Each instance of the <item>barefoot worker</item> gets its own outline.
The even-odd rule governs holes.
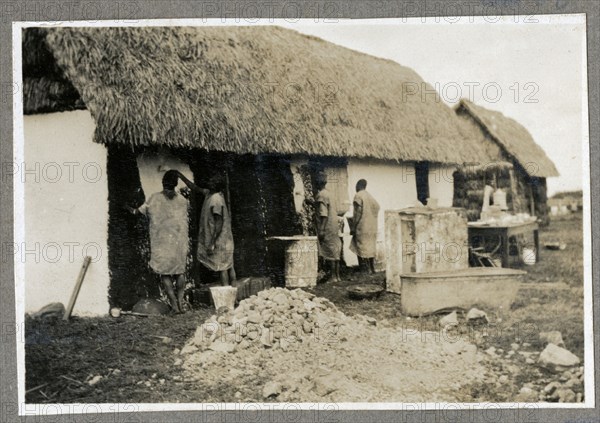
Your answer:
[[[315,186],[318,192],[315,200],[316,204],[317,226],[317,230],[319,242],[319,255],[329,264],[330,272],[329,280],[334,281],[340,281],[339,264],[342,246],[341,240],[339,236],[339,226],[337,213],[332,202],[330,192],[325,188],[328,181],[323,177],[318,177]]]
[[[208,183],[208,189],[200,188],[183,175],[178,174],[182,181],[191,189],[196,192],[201,192],[206,196],[201,210],[198,240],[197,258],[202,264],[212,271],[219,272],[222,285],[227,286],[235,282],[236,276],[233,264],[234,242],[231,227],[231,217],[223,194],[226,187],[224,178],[220,175],[213,176]]]
[[[151,195],[143,205],[136,209],[126,206],[128,210],[134,214],[145,214],[149,219],[150,250],[151,256],[149,264],[153,271],[160,275],[161,280],[174,312],[179,313],[184,311],[184,300],[185,280],[184,276],[189,248],[188,219],[188,201],[175,191],[178,181],[178,172],[174,170],[169,170],[164,175],[162,180],[163,190]],[[174,280],[176,285],[175,292],[173,286]]]
[[[353,202],[353,217],[352,221],[353,225],[351,232],[353,236],[350,246],[351,251],[357,254],[361,270],[365,270],[371,274],[375,273],[374,263],[374,259],[376,255],[377,221],[380,208],[379,204],[370,193],[366,191],[367,183],[366,179],[360,179],[356,185],[356,193]]]

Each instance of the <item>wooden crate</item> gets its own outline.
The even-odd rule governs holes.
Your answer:
[[[401,275],[413,273],[436,272],[459,270],[468,268],[468,235],[466,214],[463,208],[443,208],[431,209],[424,207],[385,211],[386,272],[387,290],[396,293],[401,293]]]
[[[267,277],[249,277],[247,278],[241,278],[237,280],[234,286],[238,288],[236,302],[237,302],[256,294],[265,289],[269,289],[271,286],[271,280]],[[190,300],[194,307],[199,307],[203,305],[214,306],[210,291],[210,287],[221,286],[218,282],[213,284],[206,284],[194,289],[191,291]]]

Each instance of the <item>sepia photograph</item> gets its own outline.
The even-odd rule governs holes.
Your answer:
[[[14,262],[17,317],[23,325],[17,336],[20,399],[27,405],[19,413],[60,414],[68,404],[96,404],[99,411],[122,405],[122,411],[205,409],[205,404],[222,404],[224,409],[271,403],[324,413],[351,408],[417,409],[428,404],[452,404],[469,410],[485,403],[528,410],[557,407],[594,407],[594,380],[586,14],[347,20],[286,19],[227,20],[222,19],[140,20],[133,22],[13,22],[14,122],[14,161],[2,165],[14,188],[14,243],[2,243],[2,258]]]

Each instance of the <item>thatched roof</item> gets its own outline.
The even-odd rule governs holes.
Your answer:
[[[38,28],[31,28],[26,31],[23,41],[23,81],[24,113],[29,114],[79,109],[84,109],[85,105],[81,99],[79,94],[73,86],[64,76],[62,71],[57,65],[45,41],[45,32]]]
[[[455,163],[482,160],[485,154],[478,139],[469,137],[452,109],[430,95],[425,100],[419,95],[402,95],[407,85],[422,84],[422,79],[412,70],[391,61],[373,57],[294,31],[272,26],[248,27],[176,27],[60,28],[34,29],[45,36],[39,46],[46,46],[58,65],[60,76],[75,88],[96,122],[95,141],[102,143],[125,143],[131,145],[165,145],[242,153],[306,154]],[[25,91],[25,112],[36,112],[34,97],[43,94]],[[35,52],[24,52],[24,68],[28,68],[28,57],[36,57]],[[25,29],[24,48],[30,48],[27,44],[30,29]],[[46,61],[48,72],[55,72],[55,67]]]
[[[471,132],[476,126],[483,136],[485,134],[497,144],[492,146],[492,142],[486,142],[486,149],[491,158],[509,156],[528,172],[529,176],[536,177],[547,177],[560,176],[554,164],[548,157],[544,151],[534,140],[526,128],[513,119],[506,117],[502,113],[481,107],[466,99],[462,99],[456,109],[458,116],[467,117],[465,123]],[[497,148],[502,149],[505,154],[498,154]],[[470,136],[475,136],[472,132]]]

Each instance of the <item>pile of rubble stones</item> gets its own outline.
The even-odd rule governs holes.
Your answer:
[[[239,386],[239,390],[231,401],[380,401],[456,401],[460,387],[481,379],[484,370],[479,362],[484,357],[473,344],[460,340],[443,338],[436,332],[419,332],[413,329],[382,326],[375,319],[361,315],[347,316],[328,300],[298,289],[271,288],[244,300],[233,310],[222,309],[197,328],[194,335],[178,354],[177,364],[183,366],[185,379],[189,381],[201,381],[204,386],[219,385]]]
[[[264,348],[280,349],[286,351],[298,348],[301,344],[316,341],[328,342],[336,338],[341,327],[356,324],[362,320],[374,325],[376,320],[362,315],[355,320],[346,316],[330,301],[299,289],[290,290],[279,287],[259,292],[258,294],[241,301],[234,311],[223,308],[197,328],[195,335],[184,348],[184,352],[208,349],[220,352],[232,352],[247,349],[253,344],[259,345]]]

